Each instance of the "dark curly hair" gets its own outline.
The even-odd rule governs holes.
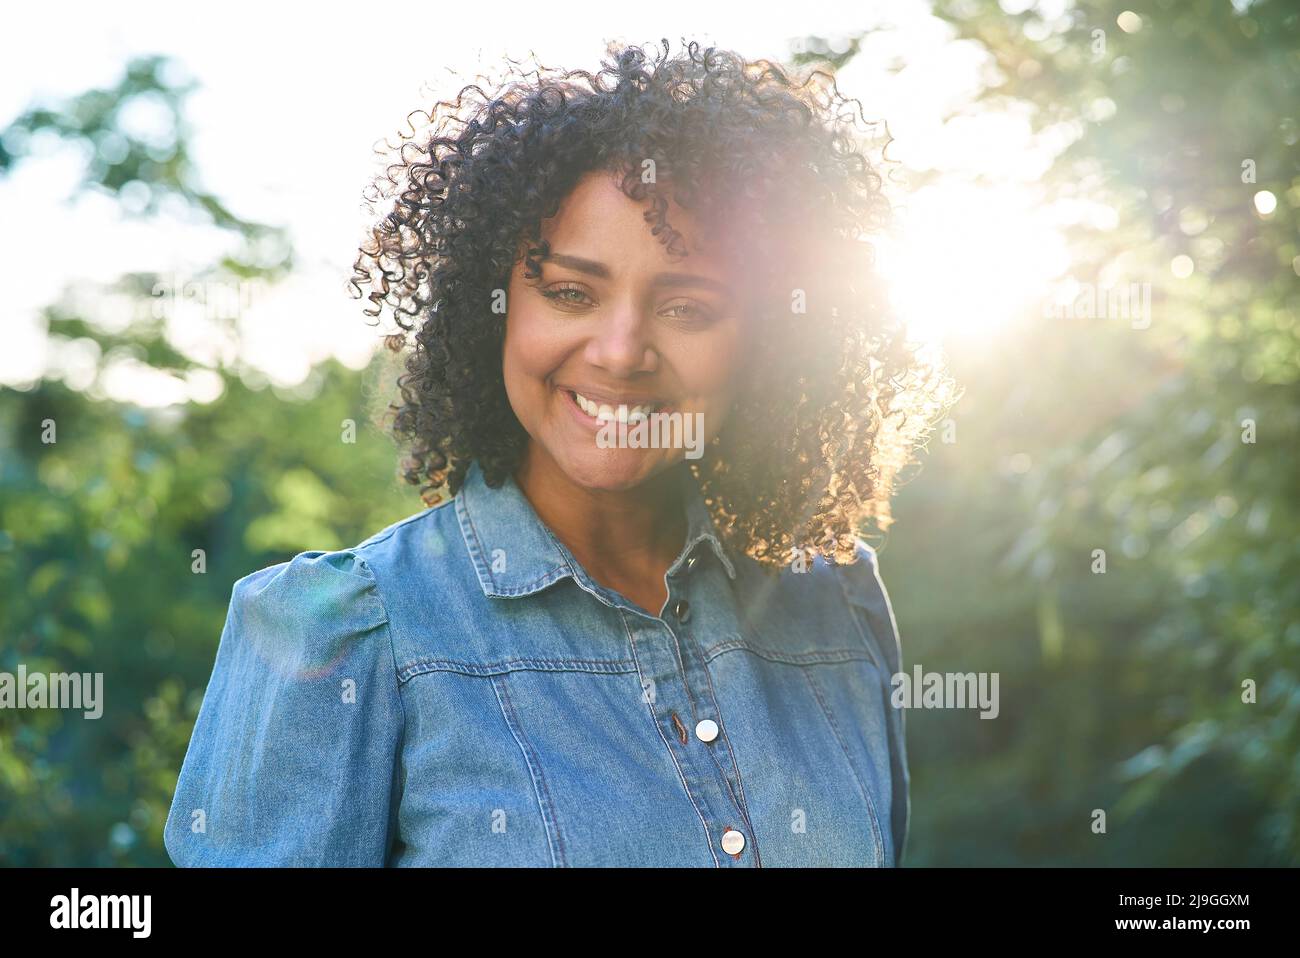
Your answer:
[[[367,197],[377,223],[360,247],[351,285],[358,298],[367,284],[370,317],[389,307],[400,330],[386,337],[390,350],[410,351],[398,383],[402,403],[390,405],[393,433],[408,450],[401,471],[429,506],[458,491],[470,462],[477,459],[488,484],[497,488],[513,471],[528,440],[508,401],[501,368],[505,318],[489,308],[521,257],[531,278],[549,252],[539,230],[585,173],[604,170],[619,176],[624,194],[647,205],[646,222],[672,255],[683,254],[679,233],[667,222],[668,195],[706,227],[707,240],[744,277],[753,351],[729,419],[702,458],[690,464],[724,542],[770,570],[792,561],[796,551],[850,564],[864,520],[886,529],[894,481],[953,397],[953,385],[938,363],[911,346],[881,293],[869,234],[887,225],[890,209],[849,106],[830,74],[815,69],[799,81],[780,65],[686,42],[676,55],[658,47],[611,46],[599,72],[512,69],[490,94],[472,83],[409,125]]]

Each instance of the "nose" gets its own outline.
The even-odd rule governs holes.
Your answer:
[[[584,350],[586,362],[605,370],[613,376],[624,378],[643,373],[654,373],[658,364],[658,353],[654,345],[652,324],[634,301],[621,301],[602,316]]]

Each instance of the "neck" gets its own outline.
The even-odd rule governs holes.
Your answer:
[[[612,580],[629,580],[649,576],[660,579],[684,546],[687,531],[681,483],[680,465],[657,474],[640,485],[626,490],[591,489],[574,483],[544,452],[531,443],[516,470],[515,481],[541,520],[599,582],[598,570]]]

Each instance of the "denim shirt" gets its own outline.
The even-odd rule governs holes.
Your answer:
[[[694,481],[684,469],[687,542],[667,573],[668,598],[658,617],[597,583],[545,526],[512,479],[494,491],[474,463],[459,494],[341,551],[308,551],[236,581],[215,661],[165,826],[165,848],[177,865],[510,866],[893,866],[900,862],[910,817],[903,712],[889,705],[890,677],[901,670],[897,627],[872,549],[859,541],[857,564],[835,566],[818,558],[806,572],[764,573],[753,559],[725,551]]]

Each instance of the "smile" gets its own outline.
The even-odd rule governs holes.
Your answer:
[[[613,403],[600,401],[585,396],[575,390],[565,388],[561,390],[568,395],[579,410],[596,422],[610,422],[633,423],[646,419],[654,412],[661,411],[667,406],[664,402],[646,401],[630,404],[625,402]]]

